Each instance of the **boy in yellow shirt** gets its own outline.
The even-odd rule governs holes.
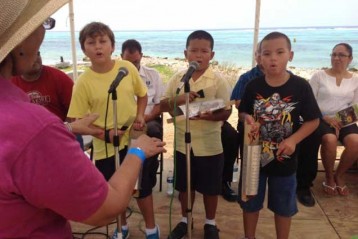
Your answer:
[[[191,139],[191,155],[192,195],[190,195],[194,204],[195,191],[202,193],[206,212],[206,219],[204,227],[205,238],[219,239],[219,234],[215,222],[215,218],[218,201],[218,197],[221,193],[222,178],[222,174],[224,162],[223,151],[221,140],[221,130],[222,122],[228,119],[231,113],[231,108],[216,111],[215,113],[205,113],[190,119]],[[206,101],[223,98],[224,102],[229,101],[231,91],[228,82],[217,73],[215,73],[209,63],[214,56],[214,41],[211,35],[207,31],[198,30],[190,34],[187,39],[186,48],[184,52],[186,58],[189,62],[195,61],[200,64],[190,79],[189,84],[191,89],[190,96],[190,102]],[[175,187],[179,192],[179,198],[181,203],[182,217],[181,221],[168,236],[169,239],[178,239],[184,237],[187,232],[187,224],[188,220],[186,211],[188,207],[187,202],[186,173],[185,136],[185,121],[181,121],[176,124],[177,129],[176,164],[176,183]],[[184,89],[181,89],[177,98],[176,93],[178,87],[185,72],[180,72],[173,76],[168,85],[164,98],[161,102],[161,110],[172,112],[175,100],[177,105],[181,105],[185,103],[185,98]],[[198,91],[204,90],[204,97],[199,97]]]
[[[98,113],[100,116],[94,123],[97,127],[110,129],[106,137],[96,138],[93,139],[95,165],[102,173],[107,181],[113,175],[116,169],[114,153],[114,148],[111,143],[113,134],[113,107],[112,102],[109,103],[107,112],[108,89],[117,75],[120,68],[123,67],[127,69],[128,73],[119,84],[117,88],[117,122],[118,130],[124,126],[129,127],[132,123],[135,129],[140,130],[145,126],[144,113],[147,103],[147,89],[133,64],[127,61],[117,60],[112,60],[111,56],[115,48],[115,39],[112,30],[105,24],[98,22],[93,22],[86,25],[80,32],[79,40],[84,54],[91,60],[91,67],[81,74],[74,87],[68,117],[73,118],[80,118],[89,113]],[[120,142],[119,152],[121,161],[125,157],[129,141],[128,130],[119,130]],[[123,239],[128,237],[128,228],[125,224],[122,228]],[[124,214],[121,218],[125,218]]]

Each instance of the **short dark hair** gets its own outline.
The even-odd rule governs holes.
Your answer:
[[[186,44],[186,48],[188,48],[190,41],[196,39],[204,39],[209,41],[211,46],[211,50],[213,50],[214,46],[214,40],[210,33],[207,32],[203,30],[199,30],[192,32],[187,38]]]
[[[102,36],[103,35],[108,35],[109,38],[113,48],[115,44],[115,39],[113,31],[109,28],[109,26],[103,23],[99,22],[91,22],[83,27],[83,28],[80,32],[79,39],[81,47],[81,48],[84,52],[84,43],[87,37],[94,37],[98,34]]]
[[[286,40],[289,50],[291,50],[291,42],[288,36],[283,33],[279,32],[272,32],[268,34],[261,40],[260,47],[262,43],[262,42],[267,40],[271,40],[280,38],[284,38]]]
[[[139,51],[137,52],[142,53],[142,49],[141,45],[137,40],[133,39],[129,39],[124,42],[123,41],[122,47],[122,51],[121,53],[123,54],[125,50],[129,50],[130,53],[132,53],[136,51]]]
[[[347,43],[340,43],[336,44],[333,48],[334,49],[338,46],[344,46],[348,52],[350,57],[353,56],[353,50],[352,46]]]

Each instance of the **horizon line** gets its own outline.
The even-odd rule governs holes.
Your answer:
[[[258,28],[264,30],[275,29],[297,29],[312,28],[321,29],[334,28],[358,28],[358,25],[354,26],[305,26],[285,27],[260,27]],[[188,31],[199,30],[196,28],[194,29],[136,29],[132,30],[116,29],[112,29],[113,32],[119,32],[117,31],[127,32],[146,31],[146,32],[155,31]],[[200,28],[203,30],[213,31],[230,30],[254,30],[254,28],[252,27],[246,27],[242,28]],[[67,31],[69,30],[57,30],[57,32]],[[52,30],[49,32],[56,32],[56,30]],[[77,33],[80,30],[76,30]]]

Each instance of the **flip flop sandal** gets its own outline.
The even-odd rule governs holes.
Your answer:
[[[324,182],[322,184],[324,192],[328,195],[337,195],[337,187],[336,185],[332,186],[328,185]]]
[[[347,186],[346,185],[342,186],[343,187],[337,185],[336,188],[339,195],[344,196],[348,196],[349,194],[349,190]]]

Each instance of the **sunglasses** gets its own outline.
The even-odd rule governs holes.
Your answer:
[[[337,53],[334,53],[330,54],[331,58],[339,57],[337,58],[342,59],[346,57],[350,57],[350,55],[346,55],[341,53],[335,54]]]
[[[44,23],[43,24],[43,25],[46,30],[50,30],[54,28],[55,26],[56,21],[55,19],[50,17],[51,18],[46,19]]]

